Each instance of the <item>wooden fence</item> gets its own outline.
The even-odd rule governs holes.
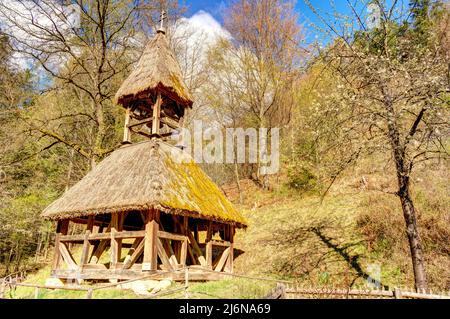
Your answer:
[[[250,279],[258,281],[267,281],[276,283],[275,287],[269,291],[265,298],[268,299],[450,299],[449,292],[437,294],[430,292],[417,292],[396,288],[392,290],[352,289],[333,288],[335,287],[305,288],[297,285],[293,282],[268,278],[255,277],[229,273],[221,273],[226,277],[233,277]],[[152,279],[156,274],[152,274],[137,278],[119,282],[89,287],[77,286],[53,286],[32,284],[20,282],[25,278],[23,272],[10,275],[0,280],[0,299],[6,297],[7,291],[14,290],[18,287],[30,287],[35,288],[34,298],[38,300],[40,290],[45,289],[54,290],[59,289],[63,290],[84,291],[86,299],[92,299],[94,291],[118,286],[136,281]],[[149,298],[156,298],[182,292],[184,291],[184,298],[189,299],[189,268],[196,269],[199,267],[185,267],[171,272],[184,272],[184,285],[178,288],[162,291],[146,297]],[[214,272],[212,269],[208,271]]]
[[[38,299],[39,297],[40,290],[44,289],[49,290],[62,290],[81,291],[86,292],[85,299],[92,299],[94,291],[110,288],[130,283],[136,281],[153,279],[161,274],[162,273],[152,274],[128,280],[107,284],[90,287],[80,286],[81,285],[67,286],[57,286],[33,284],[20,282],[20,280],[15,280],[16,277],[8,276],[0,280],[0,299],[5,298],[8,291],[14,291],[18,287],[26,287],[35,288],[34,299]],[[156,298],[160,296],[172,294],[180,291],[187,291],[189,279],[189,267],[184,267],[184,268],[166,273],[173,273],[183,271],[185,274],[185,285],[182,287],[165,291],[149,296],[149,298]],[[184,293],[187,295],[187,292]]]
[[[269,299],[450,299],[449,293],[434,294],[431,292],[419,292],[404,290],[397,288],[390,290],[385,290],[369,289],[365,290],[359,289],[343,289],[326,287],[316,288],[306,288],[291,284],[277,284],[277,287],[272,290],[267,297]]]

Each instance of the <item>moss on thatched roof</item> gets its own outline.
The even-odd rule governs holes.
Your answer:
[[[171,49],[163,32],[158,32],[154,38],[146,46],[143,53],[134,70],[122,84],[115,96],[116,102],[125,105],[127,100],[140,97],[148,93],[154,93],[159,90],[178,102],[189,107],[192,107],[192,98],[183,80],[180,67]]]
[[[81,180],[45,209],[41,215],[49,219],[62,219],[90,215],[156,208],[168,213],[188,216],[232,224],[238,227],[245,227],[246,221],[220,190],[192,159],[189,155],[178,148],[157,140],[123,146],[108,156]]]

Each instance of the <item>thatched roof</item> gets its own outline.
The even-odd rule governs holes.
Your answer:
[[[157,140],[123,146],[115,151],[101,162],[81,180],[45,209],[41,215],[49,219],[62,219],[90,215],[148,209],[153,207],[167,213],[183,215],[233,224],[239,227],[245,227],[246,221],[220,190],[192,159],[189,155],[178,148]]]
[[[135,69],[122,84],[115,96],[117,102],[123,105],[127,103],[127,100],[143,97],[148,93],[154,94],[158,90],[164,93],[183,105],[190,107],[192,106],[192,98],[183,80],[180,67],[168,43],[164,32],[158,32],[154,38],[148,43]]]

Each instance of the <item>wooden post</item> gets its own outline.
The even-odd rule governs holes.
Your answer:
[[[86,229],[87,230],[88,230],[92,233],[94,225],[95,220],[95,216],[93,215],[92,215],[88,216],[87,224]]]
[[[160,133],[159,129],[160,123],[160,115],[162,100],[161,95],[162,94],[158,93],[157,100],[155,104],[154,103],[153,113],[152,132],[152,134],[158,134]]]
[[[88,239],[91,232],[90,230],[86,230],[84,237],[82,252],[80,262],[79,269],[82,270],[84,265],[88,263],[90,247],[90,244]]]
[[[197,243],[199,242],[198,226],[197,222],[195,222],[194,229],[194,238]]]
[[[178,241],[172,241],[173,251],[176,258],[179,262],[180,265],[181,263],[181,247],[182,243]],[[174,220],[174,233],[179,233],[180,231],[178,225],[180,223]],[[180,217],[176,215],[173,215],[172,218],[178,220]]]
[[[234,260],[234,245],[235,244],[231,243],[229,249],[230,249],[229,254],[226,265],[226,272],[232,273],[233,272]]]
[[[226,266],[226,271],[231,273],[233,272],[234,264],[234,241],[235,227],[231,225],[229,227],[229,232],[230,250],[229,255]]]
[[[207,233],[205,242],[206,242],[205,252],[206,258],[206,267],[210,269],[212,269],[212,241],[211,243],[213,232],[213,226],[211,221],[209,221],[207,227]]]
[[[157,243],[158,238],[157,236],[159,229],[159,224],[155,221],[156,213],[152,208],[147,214],[147,218],[145,227],[144,252],[144,257],[142,267],[142,271],[157,271],[157,260],[158,256]]]
[[[88,263],[89,259],[89,255],[91,247],[90,243],[88,239],[93,230],[95,218],[96,217],[92,215],[88,217],[85,235],[84,238],[82,251],[79,268],[81,270],[83,269],[83,265]]]
[[[212,269],[212,243],[213,242],[209,241],[206,244],[206,264],[207,268]]]
[[[110,233],[111,237],[110,252],[110,269],[115,269],[118,261],[118,254],[119,256],[118,247],[118,242],[116,238],[115,237],[115,233],[117,232],[118,226],[118,213],[114,213],[112,214],[111,215],[111,228]]]
[[[188,242],[187,237],[183,242],[181,247],[180,262],[181,266],[185,267],[186,265],[187,252],[188,246]]]
[[[117,231],[122,232],[123,230],[123,226],[125,217],[125,213],[118,213],[117,226]],[[117,258],[119,262],[121,260],[122,244],[122,239],[117,239],[117,246],[118,244],[117,251]]]
[[[124,129],[123,144],[126,144],[131,143],[131,134],[129,126],[130,122],[130,117],[131,119],[130,113],[131,115],[131,109],[129,108],[126,109],[125,120]]]
[[[99,244],[95,247],[94,248],[90,259],[90,263],[95,264],[98,262],[101,256],[105,250],[107,246],[107,244],[109,240],[105,239],[106,240],[101,240]],[[111,228],[111,221],[110,223],[106,229],[106,230],[101,227],[99,230],[100,233],[106,233],[110,232]]]
[[[69,226],[69,220],[60,220],[57,222],[56,231],[55,241],[54,254],[53,261],[52,270],[57,270],[59,266],[61,259],[60,248],[59,250],[60,244],[60,239],[61,235],[67,235]]]
[[[52,269],[53,271],[58,269],[60,264],[61,256],[59,248],[60,244],[60,238],[61,234],[59,233],[57,233],[55,237],[55,242],[54,253]]]
[[[205,242],[207,242],[211,241],[213,233],[213,226],[211,221],[209,221],[207,227],[207,233]]]
[[[57,226],[57,233],[61,233],[62,235],[66,235],[68,234],[69,226],[69,221],[67,218],[66,220],[62,220],[58,221]]]

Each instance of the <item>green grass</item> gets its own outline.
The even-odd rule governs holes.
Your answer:
[[[206,282],[191,282],[188,289],[188,299],[252,299],[265,297],[271,289],[275,287],[276,283],[274,282],[262,282],[251,279],[234,277],[235,278]],[[174,294],[160,297],[163,298],[178,299],[187,297],[184,291],[181,291]],[[178,287],[182,287],[183,283],[178,283],[169,289],[172,289]]]
[[[52,290],[48,289],[39,289],[38,299],[82,299],[86,298],[86,292],[82,291],[74,291],[59,289]],[[139,297],[130,290],[122,290],[114,288],[108,288],[94,291],[92,298],[97,299],[128,299],[137,298]],[[28,275],[27,280],[23,282],[38,285],[44,285],[47,278],[50,278],[50,266],[46,266],[34,274]],[[22,287],[18,286],[15,291],[10,291],[6,297],[17,299],[31,299],[35,298],[35,288],[31,287]],[[91,285],[82,285],[85,287],[94,287]]]

